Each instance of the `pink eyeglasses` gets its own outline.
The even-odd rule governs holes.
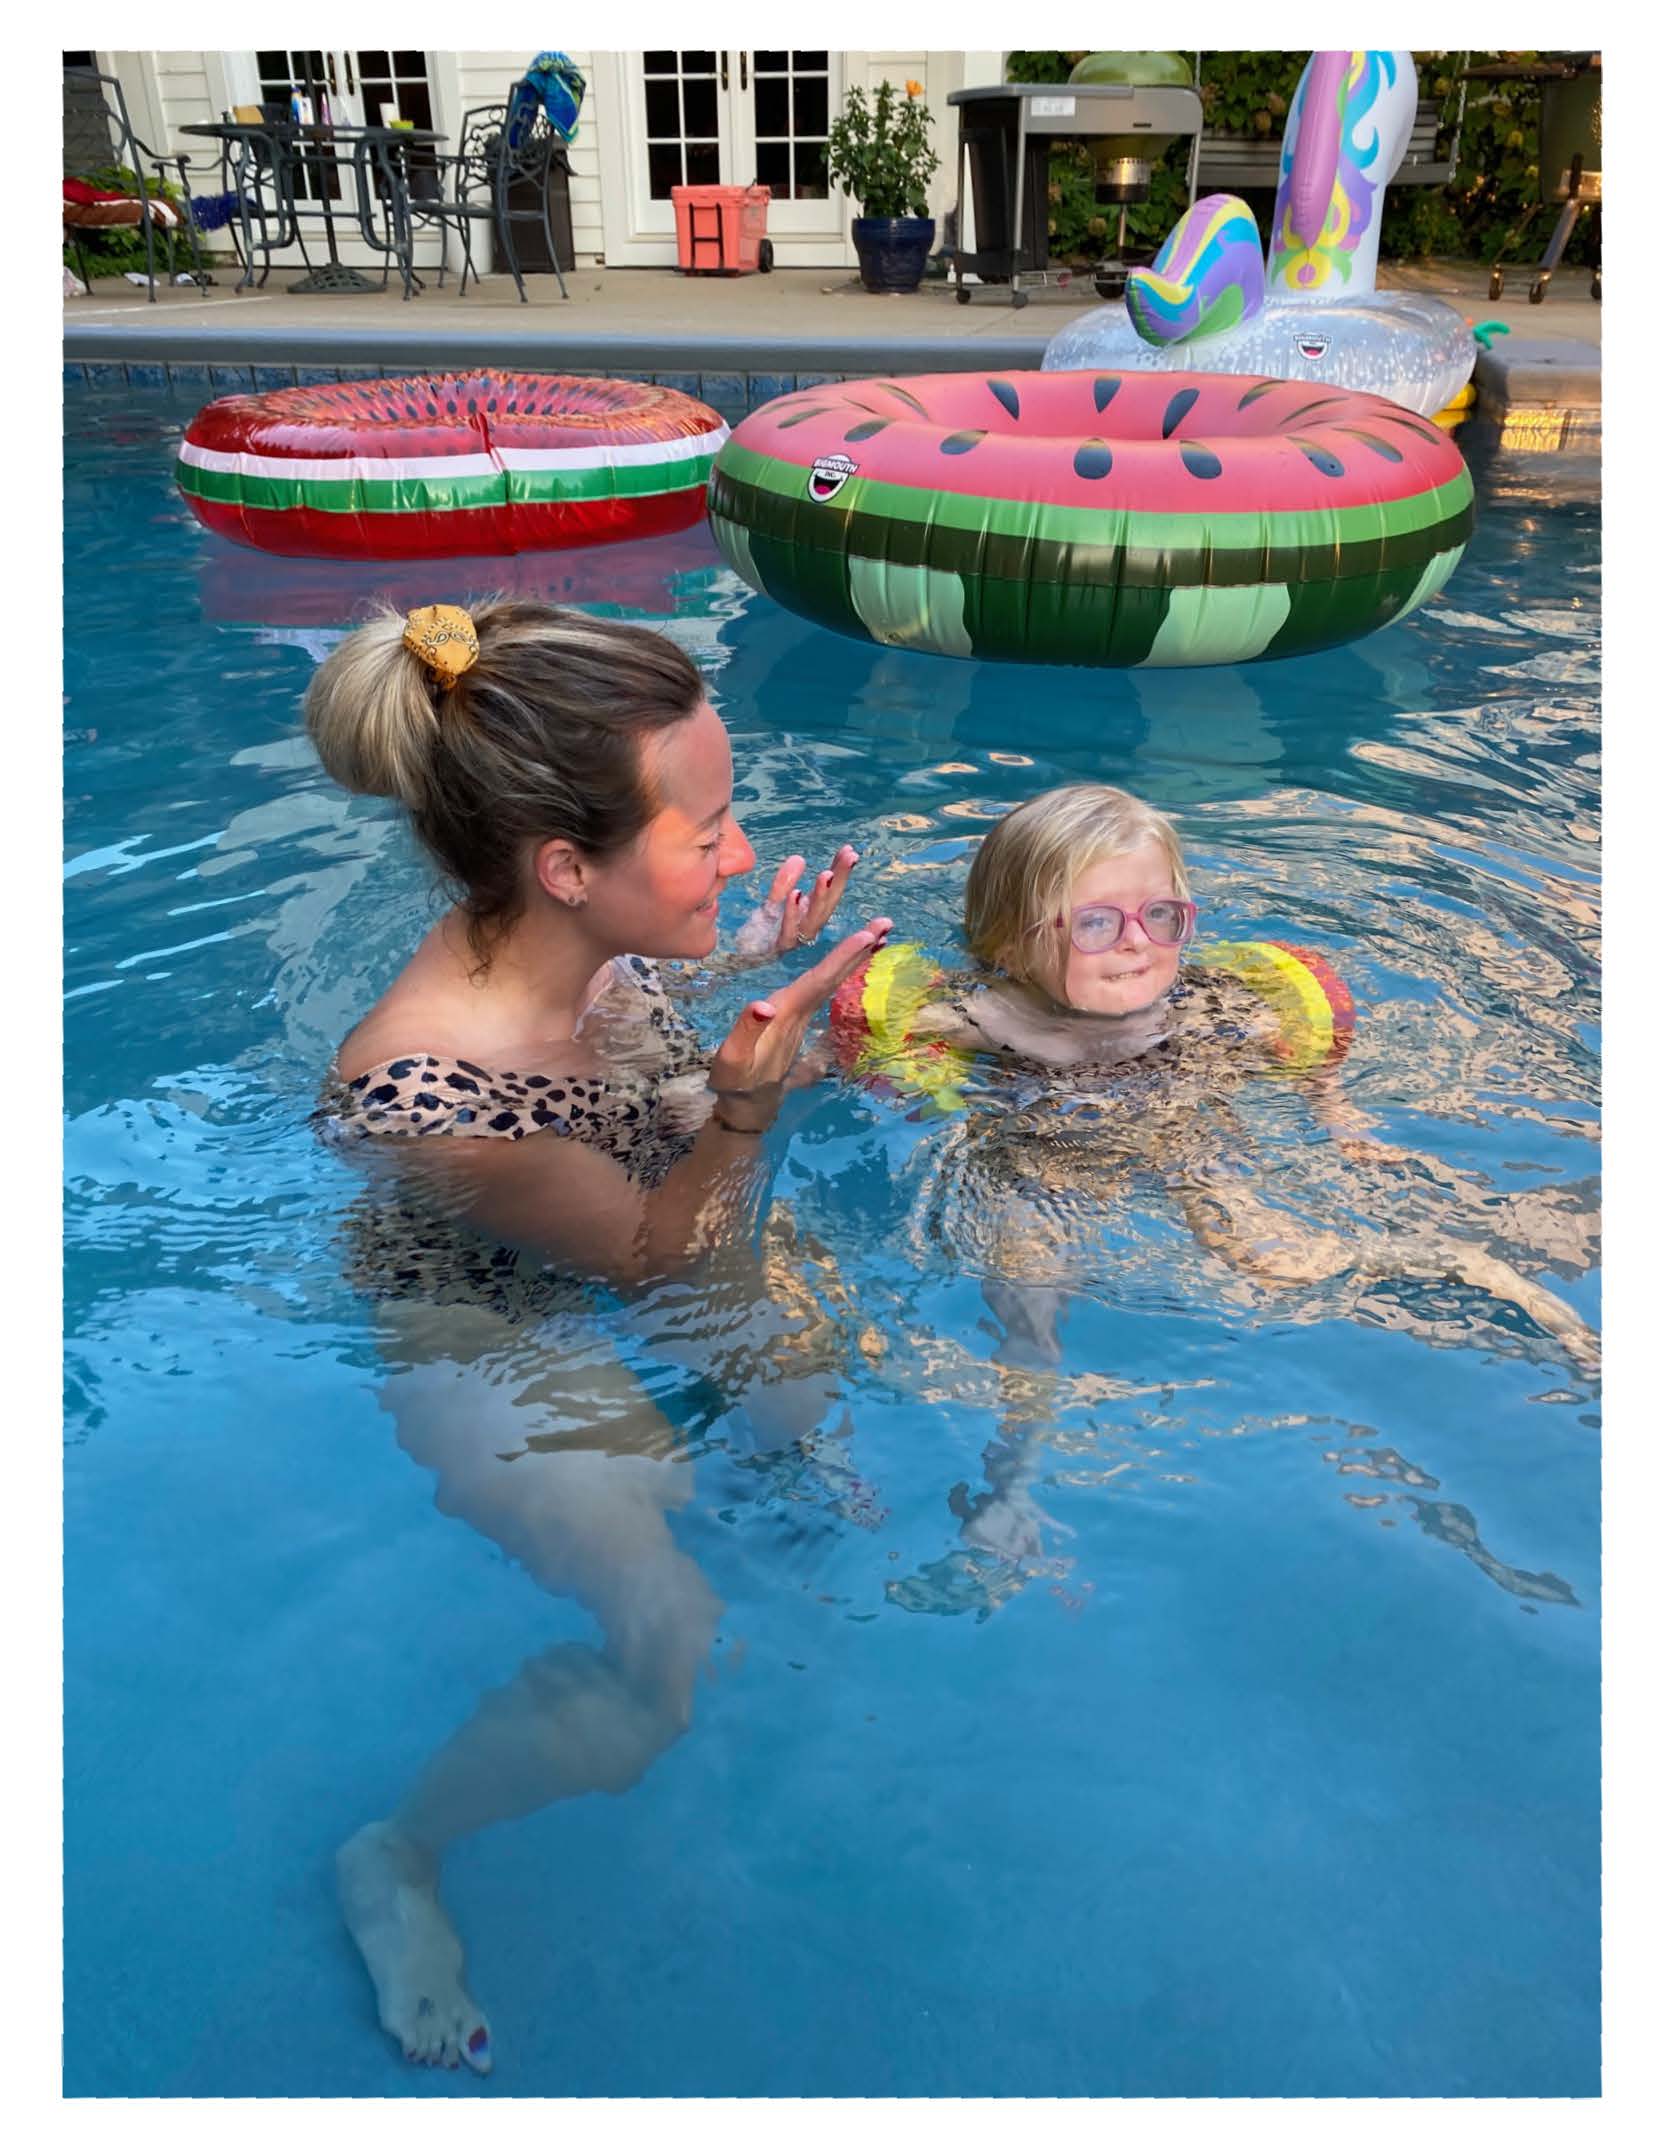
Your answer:
[[[1137,921],[1151,944],[1164,947],[1184,946],[1193,936],[1197,914],[1197,904],[1176,898],[1159,898],[1129,910],[1110,904],[1089,904],[1074,910],[1068,921],[1072,944],[1078,952],[1089,955],[1104,952],[1118,944],[1130,921]],[[1054,928],[1062,928],[1067,921],[1062,916],[1051,921]],[[1031,930],[1043,929],[1045,922]]]

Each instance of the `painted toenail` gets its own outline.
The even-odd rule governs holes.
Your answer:
[[[489,2043],[489,2033],[485,2027],[481,2025],[470,2037],[468,2041],[468,2049],[472,2052],[478,2052],[484,2049]]]

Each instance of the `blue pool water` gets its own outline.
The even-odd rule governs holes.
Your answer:
[[[333,1901],[331,1858],[529,1658],[595,1636],[588,1615],[452,1512],[397,1437],[370,1308],[342,1283],[336,1223],[357,1182],[305,1125],[333,1044],[395,972],[430,912],[429,880],[388,807],[333,791],[297,725],[312,666],[386,572],[268,561],[207,536],[173,493],[169,464],[192,404],[166,391],[66,391],[66,2089],[113,2095],[1593,2095],[1598,2087],[1598,1429],[1592,1381],[1524,1315],[1463,1284],[1351,1277],[1283,1292],[1247,1283],[1194,1246],[1153,1178],[1133,1172],[1069,1275],[1059,1362],[1023,1366],[982,1294],[993,1237],[949,1124],[828,1083],[771,1140],[775,1200],[798,1234],[806,1289],[841,1309],[848,1430],[788,1459],[745,1433],[714,1386],[662,1368],[628,1309],[597,1315],[594,1347],[631,1363],[687,1437],[692,1489],[671,1530],[724,1609],[690,1727],[628,1792],[552,1804],[466,1837],[446,1860],[445,1890],[496,2045],[491,2078],[414,2071],[385,2037]],[[1595,493],[1545,457],[1481,469],[1479,533],[1439,603],[1354,649],[1242,671],[1109,675],[959,665],[832,638],[739,586],[704,537],[393,578],[404,604],[505,584],[665,623],[698,657],[735,739],[741,816],[763,859],[859,844],[862,902],[946,947],[971,843],[1004,805],[1067,776],[1122,781],[1178,817],[1211,929],[1263,926],[1328,950],[1364,1011],[1345,1083],[1392,1139],[1473,1176],[1445,1228],[1514,1260],[1596,1323],[1599,559]],[[1292,1087],[1267,1084],[1232,1100],[1266,1198],[1316,1223],[1412,1229],[1443,1213],[1427,1176],[1352,1178]],[[1022,1560],[968,1545],[961,1526],[1023,1459],[1042,1543]],[[696,1005],[715,1040],[739,987]]]

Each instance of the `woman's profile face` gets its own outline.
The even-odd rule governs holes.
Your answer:
[[[589,870],[590,927],[622,949],[647,956],[698,958],[711,953],[718,938],[718,900],[725,881],[750,871],[757,859],[733,815],[733,760],[725,727],[710,703],[702,701],[690,716],[647,739],[642,772],[659,809],[631,846],[612,860]]]

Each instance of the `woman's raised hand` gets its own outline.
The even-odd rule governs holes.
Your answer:
[[[880,916],[844,940],[816,965],[766,998],[752,1001],[741,1014],[711,1063],[707,1082],[718,1098],[717,1117],[734,1131],[758,1131],[772,1121],[811,1020],[844,981],[884,941],[892,922]]]
[[[797,884],[807,865],[802,855],[787,858],[777,871],[765,901],[741,927],[734,942],[738,954],[754,957],[786,952],[815,941],[839,904],[859,854],[847,843],[839,848],[830,867],[819,875],[808,892],[801,891]]]

